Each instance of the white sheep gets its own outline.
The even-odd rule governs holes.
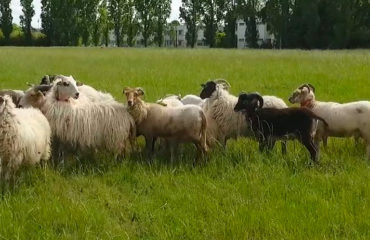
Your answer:
[[[20,90],[0,90],[0,96],[4,96],[7,95],[11,97],[13,102],[16,106],[17,107],[19,107],[19,103],[21,99],[24,95],[25,94],[24,91]]]
[[[81,83],[76,81],[72,76],[66,77],[68,76],[58,75],[52,77],[52,78],[47,75],[43,78],[41,85],[34,86],[25,91],[24,96],[20,99],[19,106],[25,108],[30,107],[41,108],[44,102],[42,98],[40,98],[41,94],[46,95],[50,90],[54,82],[63,79],[67,79],[75,84],[80,92],[87,98],[92,102],[105,103],[113,103],[117,101],[113,98],[111,94],[98,91],[92,87]],[[45,80],[46,76],[52,79],[52,82]],[[49,83],[49,85],[45,84]]]
[[[202,110],[199,106],[189,105],[177,107],[166,107],[159,104],[145,103],[140,97],[144,95],[144,91],[140,88],[127,88],[124,89],[124,93],[127,97],[128,109],[129,112],[134,118],[137,128],[138,135],[143,135],[146,141],[146,148],[149,153],[154,151],[155,140],[159,137],[168,139],[172,142],[189,142],[194,144],[198,151],[198,157],[202,156],[207,152],[206,135],[207,122],[204,114]],[[171,151],[171,160],[173,160],[173,151]]]
[[[185,105],[180,101],[181,97],[177,95],[172,95],[172,94],[170,95],[166,95],[165,97],[158,100],[155,102],[158,104],[169,107],[177,107]]]
[[[182,98],[181,97],[181,102],[185,105],[197,105],[201,107],[202,107],[205,101],[206,100],[204,100],[199,97],[195,95],[187,95]]]
[[[111,152],[117,156],[121,156],[131,150],[135,142],[136,134],[135,122],[124,105],[116,102],[93,102],[82,93],[78,91],[75,81],[67,77],[56,80],[45,98],[45,102],[41,109],[50,123],[53,135],[62,143],[78,149],[84,150],[93,149]]]
[[[202,84],[203,89],[200,95],[201,98],[206,100],[203,106],[204,111],[208,119],[214,119],[213,127],[207,131],[207,137],[210,139],[209,144],[213,144],[212,139],[225,146],[228,139],[233,138],[237,138],[241,136],[248,137],[252,137],[253,133],[245,120],[245,116],[241,113],[234,112],[234,108],[238,100],[238,98],[230,94],[228,90],[230,88],[230,84],[225,80],[218,80],[214,81],[209,81],[205,84]],[[265,103],[264,108],[278,108],[276,109],[286,108],[287,106],[282,99],[272,96],[263,96]],[[284,147],[282,152],[285,152]]]
[[[302,107],[306,107],[312,110],[317,115],[325,119],[328,124],[328,128],[321,123],[319,123],[316,133],[315,141],[317,145],[322,140],[326,141],[327,137],[361,137],[367,142],[367,154],[370,159],[370,101],[361,101],[342,104],[334,102],[326,102],[316,101],[315,96],[315,88],[310,84],[304,84],[295,90],[289,100],[292,103],[300,103]]]
[[[47,161],[50,156],[50,142],[51,130],[48,122],[44,115],[37,109],[17,109],[12,101],[10,96],[0,97],[0,148],[1,170],[1,177],[0,181],[3,183],[8,180],[14,179],[14,175],[21,165],[34,165],[43,160]]]

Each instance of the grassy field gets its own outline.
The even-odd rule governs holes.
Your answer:
[[[256,143],[249,140],[230,141],[225,152],[217,148],[210,156],[209,162],[203,166],[193,167],[194,148],[187,148],[183,157],[172,167],[163,156],[158,156],[151,166],[138,156],[134,156],[119,163],[112,160],[112,156],[102,155],[93,163],[86,160],[79,164],[58,169],[49,168],[36,168],[23,171],[14,192],[6,194],[0,201],[0,239],[370,239],[370,161],[365,158],[365,144],[355,145],[354,140],[330,139],[328,149],[322,150],[320,166],[311,166],[307,151],[296,142],[289,143],[289,154],[282,157],[279,146],[270,154],[260,154]],[[343,102],[361,99],[370,99],[370,51],[277,51],[114,49],[55,48],[46,49],[27,48],[0,48],[0,88],[25,89],[27,82],[37,83],[43,75],[57,73],[70,74],[80,81],[111,93],[120,101],[124,101],[122,90],[125,86],[140,86],[146,89],[146,100],[153,101],[168,93],[199,94],[201,83],[213,78],[224,78],[230,81],[234,95],[244,91],[257,91],[263,94],[276,95],[286,100],[298,85],[309,82],[316,86],[318,99]]]

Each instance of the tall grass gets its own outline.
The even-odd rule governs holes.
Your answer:
[[[370,170],[363,143],[356,145],[352,139],[330,139],[328,149],[322,149],[321,164],[317,166],[312,165],[307,152],[297,142],[289,142],[288,156],[282,156],[278,146],[272,153],[260,154],[254,140],[229,141],[227,149],[217,149],[210,154],[209,162],[202,166],[193,167],[194,149],[188,146],[174,165],[170,165],[165,156],[159,154],[151,165],[138,154],[118,163],[109,155],[101,154],[94,163],[87,159],[59,168],[52,167],[27,169],[21,174],[15,191],[7,194],[0,199],[0,238],[9,239],[275,239],[370,239]],[[316,86],[318,99],[343,102],[361,99],[369,99],[370,69],[370,51],[270,51],[196,50],[59,48],[0,48],[0,88],[24,89],[26,81],[37,83],[44,74],[52,73],[70,74],[80,81],[111,93],[120,101],[124,101],[122,90],[125,86],[140,86],[146,88],[146,101],[153,101],[168,93],[199,94],[201,83],[211,78],[227,78],[231,84],[233,93],[237,95],[241,91],[257,91],[265,95],[275,95],[286,99],[299,84],[309,82]]]

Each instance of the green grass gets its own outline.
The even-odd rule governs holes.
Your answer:
[[[151,166],[138,155],[119,163],[112,160],[112,156],[102,154],[94,164],[87,161],[62,168],[33,168],[22,172],[14,192],[6,194],[0,201],[0,239],[370,239],[370,163],[365,157],[364,143],[356,146],[353,139],[330,139],[328,150],[322,149],[320,166],[311,165],[307,152],[297,142],[290,142],[288,156],[282,156],[278,145],[272,154],[260,154],[256,143],[250,140],[230,141],[225,151],[218,149],[211,153],[207,165],[192,168],[192,159],[195,155],[193,147],[187,147],[182,158],[173,166],[160,154]],[[124,101],[122,90],[125,86],[140,86],[146,88],[146,101],[153,101],[168,93],[199,94],[201,83],[213,78],[227,78],[232,86],[232,92],[251,91],[280,96],[286,100],[292,91],[300,84],[310,82],[316,86],[318,99],[343,102],[370,98],[370,51],[265,51],[203,50],[117,49],[71,48],[0,48],[0,88],[25,89],[27,81],[37,83],[44,74],[55,73],[70,74],[80,81],[111,93],[120,101]]]

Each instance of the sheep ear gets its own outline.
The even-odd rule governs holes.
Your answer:
[[[315,94],[315,87],[311,84],[307,84],[311,89]]]
[[[44,96],[45,94],[40,90],[37,91],[37,96]]]
[[[144,96],[145,95],[145,91],[141,88],[136,88],[136,90],[139,95],[140,96]]]
[[[123,94],[125,94],[132,89],[129,87],[125,87],[123,90]]]
[[[81,82],[77,82],[76,85],[78,86],[82,86],[85,85]]]
[[[162,106],[167,107],[167,104],[161,101],[157,103]]]

